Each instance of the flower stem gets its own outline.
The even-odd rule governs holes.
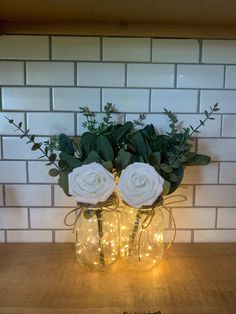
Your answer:
[[[141,216],[141,214],[139,210],[137,210],[137,212],[136,216],[135,221],[132,232],[130,239],[129,255],[131,255],[132,252],[135,248],[135,239],[137,235],[140,222]]]
[[[100,263],[104,266],[105,266],[105,262],[104,253],[102,247],[103,230],[102,219],[102,211],[100,210],[96,210],[97,221],[98,225],[99,244],[100,252],[99,250],[99,255]]]

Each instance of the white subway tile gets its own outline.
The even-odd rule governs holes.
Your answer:
[[[28,217],[27,208],[11,208],[7,207],[9,208],[0,208],[0,225],[2,229],[13,229],[28,228]]]
[[[225,137],[236,137],[236,115],[223,115],[222,130],[222,136]]]
[[[151,90],[151,112],[163,112],[163,108],[165,108],[172,111],[173,112],[197,112],[197,107],[198,91],[196,90],[187,90],[167,89],[155,89]]]
[[[64,223],[64,219],[69,210],[68,208],[57,208],[53,207],[55,208],[31,208],[30,210],[30,214],[31,228],[48,229],[63,229],[68,228]],[[71,221],[69,221],[69,223],[73,223],[72,219],[74,218],[72,217],[71,216]]]
[[[163,133],[168,132],[170,131],[169,126],[169,120],[167,116],[163,114],[147,114],[145,120],[144,119],[145,124],[153,124],[155,128],[159,133]],[[221,123],[220,116],[215,116],[215,120],[209,120],[206,124],[206,126],[201,128],[201,133],[195,135],[195,137],[216,137],[220,135],[220,129]],[[203,115],[195,114],[179,114],[175,116],[177,116],[179,120],[178,126],[179,130],[183,130],[183,127],[187,127],[191,124],[194,128],[195,127],[199,124],[199,119],[204,118]],[[127,114],[127,120],[131,120],[138,119],[138,115],[136,114]]]
[[[77,131],[78,135],[82,135],[87,129],[84,128],[82,124],[86,121],[86,118],[81,114],[77,114]],[[116,123],[123,124],[124,122],[124,115],[122,114],[112,114],[112,120],[118,122]],[[98,123],[102,122],[103,118],[104,118],[104,114],[102,113],[97,113],[96,115],[96,119]]]
[[[130,87],[174,87],[174,65],[160,64],[128,64],[127,69],[127,86]]]
[[[0,161],[2,158],[2,139],[0,135]]]
[[[1,113],[0,114],[0,134],[3,135],[22,135],[22,132],[16,129],[16,127],[12,124],[10,124],[6,117],[9,119],[13,119],[14,121],[17,125],[21,122],[23,123],[22,128],[24,131],[25,129],[24,121],[25,121],[24,117],[24,113],[23,113],[3,112]]]
[[[196,188],[196,205],[201,206],[235,206],[236,202],[236,186],[232,185],[209,185],[203,186],[197,185]]]
[[[68,135],[74,135],[74,117],[73,113],[28,113],[27,116],[27,126],[33,134],[40,135],[55,135],[61,133],[65,133]]]
[[[157,62],[169,62],[198,63],[199,61],[199,44],[197,40],[189,39],[153,39],[152,50],[152,61]]]
[[[50,110],[49,88],[40,88],[22,87],[6,88],[8,87],[2,89],[2,104],[4,110],[16,110],[35,111],[33,110],[40,111],[46,111]]]
[[[75,233],[72,232],[72,230],[59,230],[57,231],[56,229],[55,234],[55,242],[68,243],[68,242],[73,243],[75,242]]]
[[[175,243],[187,243],[191,242],[191,231],[183,230],[177,230],[175,241]],[[167,242],[171,242],[173,238],[174,230],[165,230],[164,233],[164,242],[169,243]]]
[[[0,231],[0,243],[4,243],[5,241],[5,236],[4,231]]]
[[[65,194],[60,186],[55,185],[54,188],[54,198],[55,206],[65,206],[72,207],[76,206],[76,202],[74,198],[73,197],[69,197]]]
[[[74,64],[71,62],[26,62],[26,76],[27,76],[26,80],[28,85],[74,85]]]
[[[164,200],[164,204],[169,207],[181,207],[186,206],[191,207],[193,203],[193,186],[181,185],[183,186],[179,186],[177,190],[173,193],[172,194],[166,197],[167,198],[170,196],[172,196],[168,199]],[[182,196],[183,196],[187,199],[185,201]],[[173,202],[172,204],[168,205],[169,202]],[[179,201],[182,200],[184,200],[180,202],[176,202]]]
[[[51,177],[48,173],[50,169],[55,167],[54,165],[50,166],[46,166],[46,162],[44,161],[29,161],[28,163],[29,181],[31,183],[55,183],[58,181],[58,177]]]
[[[9,206],[50,206],[51,204],[51,186],[49,185],[5,185],[5,189],[6,205]]]
[[[43,153],[39,151],[40,150],[34,151],[31,150],[32,144],[27,144],[25,143],[29,140],[27,138],[21,139],[19,138],[21,137],[3,137],[3,158],[8,159],[20,159],[24,160],[33,159],[38,159],[42,154]],[[41,138],[35,138],[36,143],[37,142],[41,142],[46,141],[49,139],[47,138],[43,138],[39,137]]]
[[[100,60],[100,37],[89,37],[69,36],[52,36],[52,59],[59,60]]]
[[[81,110],[78,108],[86,106],[92,111],[100,111],[100,89],[98,88],[81,88],[77,87],[79,88],[53,88],[53,109],[56,110],[77,111]]]
[[[40,36],[18,35],[2,35],[0,38],[0,59],[32,59],[45,60],[49,59],[49,40],[48,36]]]
[[[215,208],[178,208],[172,210],[173,215],[176,223],[176,227],[179,228],[214,228],[215,226],[215,212],[216,212]]]
[[[0,185],[0,206],[3,206],[3,187],[4,186]]]
[[[23,85],[24,83],[24,66],[23,62],[9,61],[0,61],[0,85]]]
[[[52,242],[52,231],[48,231],[42,230],[44,231],[36,230],[22,230],[20,231],[7,231],[7,241],[10,242],[16,243],[21,242],[21,243],[28,242],[39,242],[37,243],[43,242],[41,243],[48,242]]]
[[[103,89],[102,92],[102,101],[103,107],[109,102],[115,104],[116,110],[119,112],[148,112],[149,108],[149,91],[144,89],[122,89],[116,88],[118,89]]]
[[[181,88],[223,88],[224,68],[223,66],[219,65],[178,65],[177,68],[177,86]]]
[[[226,66],[226,70],[225,85],[226,88],[236,88],[236,66]]]
[[[0,182],[3,183],[26,183],[26,163],[22,161],[8,161],[2,160],[4,161],[0,161]]]
[[[236,139],[199,139],[198,144],[198,153],[210,155],[213,162],[214,161],[236,161]]]
[[[195,230],[194,233],[194,242],[223,242],[221,243],[230,242],[236,242],[236,230]]]
[[[236,41],[234,40],[203,40],[202,55],[202,62],[205,63],[236,63]]]
[[[77,84],[81,86],[90,86],[123,87],[125,83],[125,65],[120,63],[96,63],[82,62],[77,64]]]
[[[151,42],[149,38],[132,38],[104,37],[103,40],[103,60],[112,61],[150,61]]]
[[[218,211],[217,227],[220,228],[236,228],[236,208],[219,208]]]
[[[184,184],[213,184],[218,182],[218,163],[216,162],[211,162],[209,165],[205,166],[190,166],[185,168],[184,177],[183,181],[181,182]]]
[[[220,183],[225,184],[236,184],[236,162],[221,162],[220,165]]]
[[[236,91],[230,90],[220,90],[222,91],[214,90],[203,90],[202,92],[201,90],[200,103],[200,109],[203,113],[204,110],[208,110],[210,106],[212,106],[217,103],[219,104],[220,112],[221,113],[236,113]]]

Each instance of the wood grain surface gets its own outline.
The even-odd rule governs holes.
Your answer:
[[[161,314],[219,314],[236,314],[236,244],[175,244],[168,252],[161,263],[156,269],[144,273],[133,272],[125,268],[121,262],[117,262],[109,271],[98,273],[85,270],[76,262],[73,244],[0,244],[0,314],[11,314],[121,314],[125,311],[129,313],[146,311],[147,312],[161,311]]]

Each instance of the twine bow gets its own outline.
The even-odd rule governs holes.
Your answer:
[[[90,210],[96,212],[100,212],[104,211],[107,212],[116,211],[120,213],[121,212],[117,209],[119,205],[119,200],[116,194],[114,192],[106,201],[97,203],[96,205],[92,205],[88,203],[78,203],[78,206],[77,206],[73,209],[67,213],[64,219],[64,224],[69,227],[73,226],[73,233],[75,230],[76,224],[79,218],[84,211],[89,209]],[[75,219],[74,219],[72,223],[68,223],[67,221],[69,216],[74,213],[76,213]]]

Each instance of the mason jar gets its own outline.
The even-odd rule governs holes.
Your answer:
[[[121,258],[130,269],[140,271],[144,271],[152,268],[158,265],[162,258],[164,249],[163,238],[163,233],[164,229],[163,224],[163,217],[162,206],[160,205],[153,207],[143,207],[139,209],[131,207],[123,203],[121,210],[120,233],[120,254]]]
[[[76,237],[76,258],[80,264],[92,270],[102,271],[107,269],[116,261],[119,254],[119,213],[117,204],[118,200],[116,194],[115,193],[105,202],[96,204],[98,205],[85,204],[81,207],[79,216],[75,223]]]

